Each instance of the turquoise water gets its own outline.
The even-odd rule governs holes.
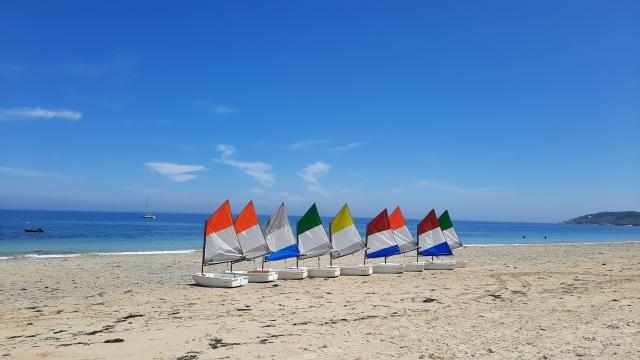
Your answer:
[[[142,219],[140,213],[55,211],[0,210],[0,259],[16,256],[48,256],[91,253],[145,252],[198,250],[202,247],[203,224],[208,215],[203,214],[180,214],[158,213],[155,220]],[[640,227],[625,227],[531,223],[488,222],[454,220],[454,224],[459,235],[465,245],[569,243],[596,242],[608,242],[640,240]],[[356,225],[363,237],[368,218],[355,218]],[[45,233],[26,233],[22,230],[26,227],[41,227],[45,229]],[[407,219],[410,231],[415,232],[418,220]],[[290,220],[295,232],[295,224],[299,217],[291,216]],[[269,216],[259,216],[260,221],[263,225]],[[325,225],[329,223],[330,218],[322,218]]]

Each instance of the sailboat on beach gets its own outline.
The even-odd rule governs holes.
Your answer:
[[[318,258],[318,267],[306,267],[309,278],[331,278],[340,276],[340,266],[320,266],[320,257],[331,252],[332,248],[331,242],[327,236],[315,202],[300,219],[297,223],[297,244],[300,251],[299,260],[314,258]]]
[[[395,240],[398,245],[401,254],[417,249],[417,243],[409,230],[403,215],[399,207],[396,208],[389,217],[390,224]],[[420,272],[424,270],[424,263],[418,262],[412,262],[414,263],[405,264],[405,271],[410,272]]]
[[[249,278],[246,276],[239,276],[235,274],[220,272],[204,273],[204,266],[225,263],[232,263],[244,258],[235,230],[229,202],[227,199],[216,211],[210,218],[205,221],[201,268],[201,272],[192,275],[193,280],[200,285],[210,287],[235,287],[247,285]]]
[[[385,258],[385,264],[373,264],[373,273],[390,273],[395,274],[404,272],[404,264],[387,263],[386,258],[393,255],[400,254],[400,249],[395,240],[390,224],[388,214],[386,209],[376,216],[372,221],[367,224],[366,245],[364,260],[365,265],[367,258]]]
[[[452,251],[458,249],[463,248],[463,245],[455,230],[449,214],[447,209],[445,210],[438,219],[439,224],[445,238],[448,244]],[[461,268],[466,266],[466,262],[462,261],[452,261],[454,267]]]
[[[267,222],[265,228],[265,239],[271,253],[263,258],[264,262],[269,262],[281,260],[285,260],[291,258],[296,258],[301,254],[296,240],[293,235],[285,209],[284,203],[281,204],[276,211]],[[306,268],[291,267],[283,269],[269,269],[269,271],[273,271],[277,273],[280,280],[298,280],[306,278],[308,275]]]
[[[432,209],[420,222],[417,227],[418,245],[417,253],[416,257],[418,262],[420,256],[431,256],[433,261],[433,257],[444,256],[450,256],[453,254],[451,249],[441,230],[435,210]],[[438,262],[430,261],[424,263],[424,270],[451,270],[455,268],[451,262]]]
[[[351,215],[346,203],[330,223],[330,239],[333,249],[330,255],[330,263],[332,266],[334,259],[357,253],[366,247],[365,243],[362,240]],[[344,276],[367,276],[373,274],[373,269],[371,265],[344,265],[340,266],[340,274]]]
[[[235,230],[243,255],[243,260],[254,260],[259,257],[264,256],[271,253],[259,225],[254,206],[250,200],[235,220],[234,225]],[[278,274],[272,271],[255,269],[247,271],[229,271],[233,274],[248,276],[250,283],[258,283],[271,282],[277,280]]]

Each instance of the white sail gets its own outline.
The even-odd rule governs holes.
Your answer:
[[[285,259],[299,256],[300,252],[290,226],[287,215],[286,215],[284,203],[283,202],[280,206],[268,221],[265,228],[265,239],[268,246],[272,253],[264,258],[267,261],[272,261]]]
[[[330,224],[331,242],[333,247],[332,258],[337,258],[355,253],[363,249],[365,245],[354,223],[347,205],[345,204],[343,207],[331,222]]]
[[[205,234],[204,253],[203,260],[204,264],[214,264],[239,260],[244,258],[242,252],[233,224],[229,202],[227,199],[220,207],[206,222]]]

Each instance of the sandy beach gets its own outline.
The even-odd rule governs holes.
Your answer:
[[[62,259],[13,259],[0,261],[0,313],[2,320],[0,331],[0,356],[13,359],[52,358],[116,359],[329,358],[353,359],[386,358],[429,359],[490,358],[563,359],[572,358],[640,358],[640,242],[612,244],[467,247],[456,257],[469,261],[467,268],[451,271],[348,277],[326,280],[316,279],[248,285],[238,289],[211,289],[194,286],[189,274],[199,269],[200,254],[97,256],[85,256]],[[359,262],[362,257],[353,257],[342,262]]]

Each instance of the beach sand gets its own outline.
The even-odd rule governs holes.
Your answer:
[[[97,359],[132,358],[138,359],[313,358],[365,359],[374,358],[443,359],[467,358],[532,359],[612,358],[627,359],[640,358],[640,243],[582,245],[493,246],[464,248],[456,258],[468,260],[467,268],[449,271],[302,280],[250,285],[235,289],[213,289],[194,286],[190,274],[200,269],[200,254],[107,256],[85,256],[63,259],[13,259],[0,261],[0,317],[0,354],[6,358]],[[341,261],[359,263],[361,255]],[[315,259],[304,264],[315,265]]]

